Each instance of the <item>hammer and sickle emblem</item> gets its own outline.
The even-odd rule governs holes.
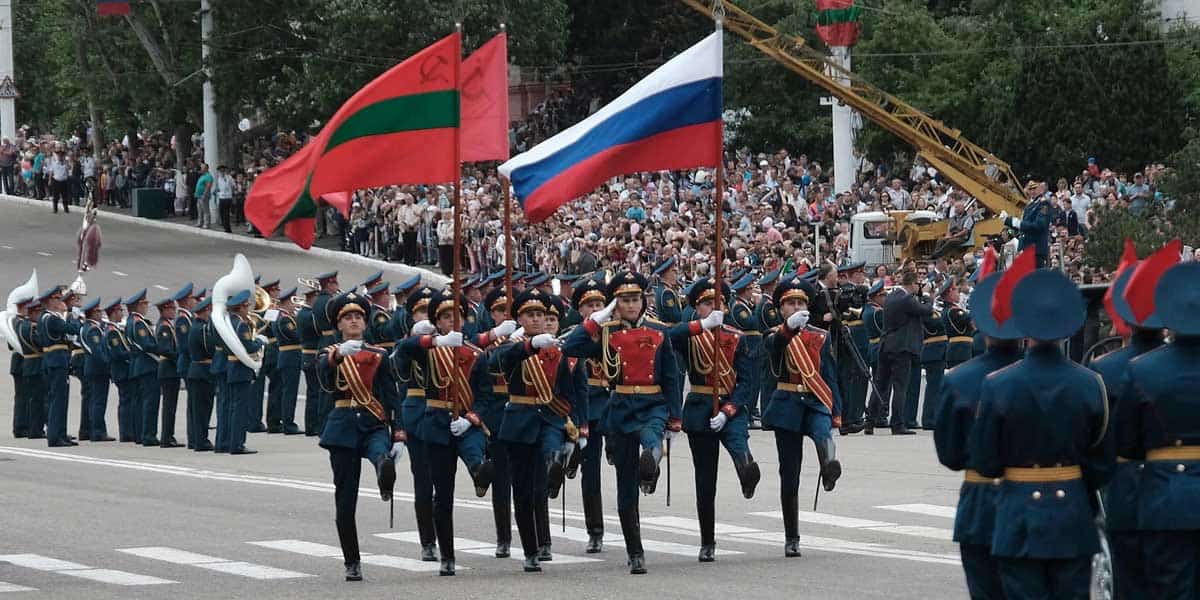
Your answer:
[[[444,69],[448,62],[444,56],[438,55],[434,55],[422,62],[419,69],[422,84],[437,82],[444,82],[448,83],[448,78],[444,72]]]

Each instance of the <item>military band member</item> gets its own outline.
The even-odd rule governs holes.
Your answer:
[[[80,322],[73,317],[66,318],[67,308],[63,298],[65,290],[61,285],[44,292],[39,299],[43,309],[38,321],[38,337],[43,355],[41,360],[46,386],[48,403],[46,411],[46,436],[49,447],[73,446],[78,445],[67,433],[69,390],[68,370],[70,361],[70,350],[67,336],[77,336],[80,330]]]
[[[135,437],[142,445],[147,447],[161,445],[157,435],[158,416],[161,393],[157,378],[158,366],[157,341],[151,323],[145,316],[149,306],[146,290],[142,289],[124,301],[129,314],[126,319],[125,334],[130,347],[130,376],[136,396],[134,410]]]
[[[1141,458],[1135,459],[1124,453],[1118,437],[1118,457],[1113,476],[1104,492],[1105,530],[1108,536],[1112,558],[1114,592],[1117,598],[1151,598],[1146,572],[1144,541],[1138,519],[1143,475],[1146,465]],[[1162,346],[1164,324],[1159,314],[1152,314],[1141,320],[1137,319],[1124,295],[1137,265],[1133,265],[1124,269],[1113,283],[1112,300],[1114,320],[1121,319],[1132,328],[1124,347],[1094,359],[1087,366],[1102,376],[1115,432],[1121,434],[1123,422],[1136,422],[1136,390],[1126,388],[1130,364],[1136,358]]]
[[[601,480],[601,464],[604,451],[605,421],[610,393],[609,383],[599,359],[586,359],[586,408],[580,406],[581,419],[585,420],[589,434],[588,441],[581,451],[581,493],[588,539],[585,552],[595,554],[603,551],[604,522]],[[602,281],[591,276],[579,280],[574,287],[572,301],[576,312],[582,320],[588,319],[595,312],[603,309],[609,302]]]
[[[160,316],[156,327],[157,353],[159,361],[157,375],[160,388],[162,406],[160,444],[161,448],[172,448],[180,446],[175,438],[174,433],[180,384],[180,374],[176,368],[180,349],[183,345],[174,327],[177,311],[175,299],[173,295],[155,303]]]
[[[1194,598],[1200,595],[1200,563],[1200,525],[1195,506],[1200,493],[1200,412],[1197,408],[1196,389],[1200,365],[1200,321],[1196,318],[1200,297],[1200,263],[1186,262],[1170,267],[1154,287],[1152,311],[1172,335],[1172,343],[1131,360],[1116,414],[1118,454],[1134,461],[1144,460],[1137,500],[1138,530],[1144,564],[1145,598]],[[1149,296],[1144,290],[1129,290],[1124,297],[1134,303],[1134,295]],[[1138,272],[1133,273],[1131,287],[1148,280]],[[1178,254],[1178,244],[1166,247]]]
[[[209,438],[208,427],[214,407],[215,395],[214,377],[210,370],[213,360],[215,347],[211,344],[216,335],[211,330],[211,298],[204,298],[194,305],[194,311],[187,342],[189,350],[189,362],[187,374],[188,397],[190,409],[188,429],[189,447],[198,452],[214,451],[214,446]]]
[[[466,344],[456,322],[465,325],[466,307],[462,298],[456,299],[451,290],[444,290],[430,298],[428,312],[437,334],[416,334],[402,342],[397,351],[397,361],[410,364],[413,374],[413,383],[424,389],[425,411],[417,430],[426,454],[425,466],[433,487],[433,519],[441,561],[439,575],[450,576],[455,575],[455,558],[453,532],[453,505],[456,459],[461,458],[472,478],[477,496],[483,498],[491,482],[495,468],[485,457],[486,439],[489,434],[475,407],[485,411],[491,399],[491,382],[486,358],[482,350],[472,344]],[[411,432],[413,428],[405,421],[406,429]]]
[[[278,303],[281,286],[279,280],[272,280],[261,287],[267,292],[270,302],[266,309],[261,312],[251,310],[251,322],[255,330],[261,333],[266,339],[261,360],[262,364],[252,387],[252,400],[249,417],[249,431],[253,433],[266,432],[270,434],[284,433],[280,414],[282,410],[282,394],[281,381],[278,371],[278,343],[274,333],[273,320],[278,319]],[[263,395],[266,391],[265,423],[263,423],[264,413]]]
[[[407,306],[407,299],[409,295],[421,282],[421,276],[418,274],[409,279],[394,286],[391,291],[395,300],[396,308],[392,315],[389,327],[394,342],[398,343],[408,336],[412,323]]]
[[[321,432],[320,446],[329,451],[335,487],[336,525],[344,561],[346,581],[359,581],[363,579],[355,515],[361,470],[361,460],[365,458],[374,464],[381,500],[391,500],[395,478],[395,462],[403,454],[404,442],[397,407],[384,405],[379,392],[382,387],[392,385],[387,351],[364,343],[368,305],[366,299],[352,291],[326,301],[338,333],[334,343],[322,348],[316,359],[316,369],[320,385],[332,395],[333,406]]]
[[[390,291],[390,282],[382,281],[367,290],[366,294],[370,303],[370,313],[368,317],[368,325],[365,337],[368,343],[377,346],[390,350],[396,345],[390,329],[392,314],[386,305],[389,301]]]
[[[28,423],[29,439],[45,439],[47,435],[46,427],[47,413],[47,382],[42,364],[43,354],[39,331],[39,321],[44,308],[39,298],[35,297],[26,306],[25,319],[17,321],[15,329],[23,347],[22,374],[24,379],[27,396],[26,406]]]
[[[296,321],[300,339],[302,356],[301,368],[306,384],[306,394],[304,414],[304,434],[311,437],[319,435],[320,405],[321,389],[316,377],[315,361],[319,346],[320,333],[316,325],[312,309],[313,303],[320,292],[319,288],[305,288],[304,293],[304,303],[296,312]]]
[[[209,325],[207,331],[210,336],[207,342],[212,349],[213,358],[210,367],[210,372],[212,376],[215,396],[216,431],[214,449],[214,453],[228,453],[232,449],[230,432],[231,428],[228,421],[230,397],[228,372],[230,351],[216,329],[215,318],[210,318]]]
[[[64,301],[70,314],[80,325],[80,333],[67,338],[71,354],[70,360],[69,373],[80,381],[80,395],[79,428],[76,440],[90,440],[89,412],[91,397],[91,386],[84,374],[84,364],[86,356],[86,352],[81,344],[82,328],[85,322],[85,317],[81,307],[83,298],[73,290],[67,289],[64,293]]]
[[[687,433],[695,470],[696,495],[701,544],[698,561],[712,563],[715,559],[715,502],[719,454],[718,447],[723,445],[732,458],[745,498],[752,498],[761,473],[750,452],[748,441],[748,426],[753,398],[746,382],[755,375],[756,367],[747,346],[747,337],[735,328],[723,324],[725,314],[715,308],[717,291],[715,279],[707,278],[692,286],[688,295],[688,304],[696,308],[698,320],[678,324],[669,331],[672,342],[687,358],[687,373],[692,386],[683,405],[683,431]],[[728,295],[723,288],[722,297]]]
[[[735,295],[729,306],[729,313],[725,315],[725,323],[741,331],[745,337],[744,342],[753,364],[761,363],[765,353],[763,346],[763,337],[765,330],[765,323],[758,312],[754,298],[756,278],[752,273],[746,273],[740,278],[733,281],[729,288]],[[756,370],[751,371],[744,384],[748,393],[755,397],[759,396],[764,375]],[[686,368],[686,358],[680,358],[681,368]],[[694,321],[698,316],[691,316]]]
[[[1074,284],[1059,271],[1039,270],[1020,278],[1012,295],[1012,319],[1021,335],[1032,340],[1024,359],[987,376],[981,387],[977,417],[971,430],[968,466],[987,478],[1004,477],[997,500],[991,551],[998,561],[1002,586],[1007,598],[1087,598],[1092,556],[1101,549],[1093,521],[1095,493],[1108,482],[1115,464],[1114,444],[1108,429],[1109,414],[1103,382],[1097,374],[1068,360],[1060,344],[1082,327],[1085,316],[1083,298]]]
[[[328,314],[327,306],[334,294],[338,293],[338,271],[333,271],[316,276],[321,291],[313,301],[312,306],[312,320],[318,335],[318,347],[323,348],[333,343],[336,336],[335,325],[330,314]],[[319,395],[317,406],[317,415],[316,430],[320,431],[325,418],[332,408],[332,402],[329,395],[322,388],[318,387]]]
[[[1019,230],[1019,242],[1018,251],[1022,251],[1031,246],[1035,248],[1036,264],[1038,268],[1045,268],[1048,263],[1050,230],[1051,226],[1050,210],[1052,206],[1048,199],[1043,196],[1045,189],[1045,183],[1030,180],[1026,185],[1024,191],[1029,199],[1020,218],[1012,217],[1006,212],[1001,212],[1000,217],[1004,225]]]
[[[761,331],[769,331],[782,323],[777,309],[772,298],[773,292],[780,280],[781,268],[765,273],[757,282],[762,292],[762,296],[755,308],[755,314],[761,325]],[[765,361],[761,361],[759,377],[760,384],[759,395],[751,402],[750,427],[755,428],[760,427],[761,413],[769,402],[774,390],[774,381],[769,372],[769,367]]]
[[[185,407],[185,417],[187,440],[186,445],[188,449],[195,449],[194,443],[197,437],[192,429],[195,419],[193,413],[195,408],[188,381],[191,360],[190,355],[190,335],[194,319],[192,311],[197,301],[193,293],[193,284],[189,282],[179,289],[174,296],[177,307],[177,315],[173,324],[177,341],[178,356],[176,362],[176,370],[182,381],[184,388],[189,391]]]
[[[763,427],[774,431],[780,466],[781,502],[785,532],[785,557],[800,557],[798,521],[800,472],[804,437],[811,437],[817,450],[821,482],[826,491],[832,491],[843,469],[836,457],[832,429],[841,426],[841,402],[837,386],[836,369],[832,361],[830,336],[827,332],[808,325],[809,316],[808,305],[810,294],[817,293],[810,285],[794,277],[776,287],[774,300],[785,323],[770,334],[766,343],[773,376],[777,383],[777,389],[763,418]]]
[[[1021,359],[1020,332],[1011,318],[1001,327],[992,316],[995,287],[1001,276],[998,272],[987,278],[977,286],[970,299],[971,317],[986,337],[988,349],[986,353],[949,371],[943,381],[940,406],[934,439],[939,461],[951,470],[964,471],[964,483],[960,486],[953,538],[960,546],[960,555],[970,597],[979,600],[1001,600],[1005,597],[1000,578],[999,564],[990,551],[995,517],[995,507],[1001,480],[985,478],[976,471],[967,468],[970,461],[970,435],[978,407],[981,386],[985,377]]]
[[[958,285],[953,284],[946,294],[946,305],[941,312],[948,337],[946,353],[946,369],[949,370],[973,357],[976,329],[972,321],[971,313],[962,306],[962,291]]]
[[[861,261],[838,267],[837,309],[839,316],[838,321],[846,327],[838,330],[840,347],[838,353],[839,390],[845,403],[844,425],[838,430],[842,436],[857,433],[865,429],[865,410],[869,373],[862,370],[854,353],[866,363],[869,342],[863,317],[863,311],[867,302],[867,290],[864,269],[865,263]]]
[[[871,372],[872,382],[877,381],[881,342],[884,328],[883,302],[886,296],[886,292],[883,279],[879,279],[868,289],[867,296],[868,302],[863,308],[862,316],[864,327],[864,332],[867,338],[867,350],[864,357]],[[871,423],[865,422],[870,420],[869,416],[864,418],[865,424],[874,427],[887,427],[889,406],[885,395],[881,404],[881,414]],[[868,398],[873,398],[874,394],[888,394],[885,390],[876,389],[874,393],[869,393]]]
[[[941,383],[946,367],[946,354],[948,339],[943,313],[948,305],[946,298],[952,287],[952,281],[948,277],[937,286],[932,296],[935,300],[935,310],[922,320],[923,336],[923,345],[920,357],[921,366],[924,371],[925,387],[920,409],[920,428],[927,430],[934,431]],[[921,398],[921,369],[911,372],[908,397],[911,401],[907,406],[906,425],[911,429],[917,426],[918,398]]]
[[[252,396],[255,377],[255,371],[241,362],[240,358],[231,350],[227,348],[227,398],[224,412],[226,437],[229,454],[237,455],[254,454],[258,452],[245,446],[246,436],[251,422],[250,413],[253,402],[260,401]],[[265,346],[266,340],[265,336],[255,333],[250,315],[252,308],[249,304],[252,297],[249,290],[244,290],[234,295],[226,302],[228,313],[239,341],[247,353],[252,355],[258,352]],[[219,417],[218,428],[222,427]]]
[[[562,347],[564,354],[571,357],[600,360],[613,391],[605,426],[617,473],[618,493],[618,508],[631,574],[642,574],[646,572],[638,511],[638,490],[653,494],[659,478],[664,439],[669,442],[681,429],[681,374],[667,336],[667,327],[661,322],[644,316],[647,282],[641,274],[627,272],[614,277],[608,287],[608,296],[614,299],[606,308],[595,312],[567,337]]]
[[[140,441],[135,437],[134,412],[136,401],[136,387],[130,376],[130,349],[124,330],[125,313],[121,297],[117,299],[104,308],[106,314],[105,329],[105,345],[110,371],[110,377],[118,392],[118,440],[123,443]]]
[[[109,389],[110,375],[107,350],[104,340],[103,312],[100,307],[100,298],[96,298],[83,306],[84,319],[80,334],[80,340],[85,352],[83,375],[90,391],[88,400],[91,404],[88,411],[88,424],[80,426],[86,428],[89,434],[88,439],[93,442],[103,442],[116,441],[107,432],[105,416]]]
[[[298,389],[304,357],[299,325],[295,312],[294,299],[298,289],[292,287],[281,294],[278,306],[279,316],[271,325],[278,345],[278,353],[276,370],[279,380],[280,410],[279,419],[283,435],[297,435],[304,433],[295,422],[296,408],[298,397]]]
[[[24,380],[22,374],[22,363],[23,357],[20,341],[15,349],[8,341],[10,352],[10,374],[13,380],[14,398],[14,406],[12,430],[13,438],[23,438],[29,435],[29,427],[27,411],[27,405],[28,399],[26,395]],[[16,331],[15,324],[24,319],[25,307],[29,299],[22,298],[17,304],[17,311],[12,317],[12,323]]]

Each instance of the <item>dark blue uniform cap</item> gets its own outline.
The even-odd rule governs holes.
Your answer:
[[[176,302],[173,296],[167,296],[169,297],[164,297],[158,301],[154,303],[155,306],[160,308],[165,306],[170,303]]]
[[[522,313],[533,310],[540,310],[544,312],[550,312],[551,296],[534,287],[530,287],[517,294],[516,298],[510,310],[510,313],[514,319],[520,316]]]
[[[566,283],[571,283],[579,280],[583,276],[578,274],[556,274],[554,278]]]
[[[319,282],[324,282],[330,280],[336,279],[338,275],[338,271],[333,271],[318,275],[316,278]]]
[[[127,305],[132,305],[137,303],[146,298],[146,289],[143,289],[135,293],[126,299],[124,303]]]
[[[848,273],[865,268],[865,261],[858,261],[837,268],[838,273]]]
[[[781,273],[781,269],[775,269],[777,270],[770,271],[766,273],[758,280],[758,284],[761,286],[769,285],[779,279]]]
[[[484,305],[489,312],[496,310],[506,310],[508,303],[505,287],[501,286],[493,289],[484,297]]]
[[[587,278],[578,282],[573,286],[574,292],[571,299],[572,308],[578,311],[581,304],[594,300],[600,300],[606,305],[610,302],[607,295],[602,281],[598,281],[593,278]]]
[[[408,296],[405,303],[410,316],[414,314],[417,310],[427,309],[429,303],[436,292],[431,286],[424,286],[419,288]]]
[[[1191,261],[1177,264],[1166,271],[1160,279],[1155,290],[1155,313],[1160,316],[1166,328],[1180,336],[1193,336],[1200,335],[1200,263]]]
[[[393,293],[403,293],[411,290],[420,284],[422,275],[418,274],[409,279],[401,282],[395,286],[392,290]]]
[[[242,290],[228,299],[226,303],[226,307],[236,307],[246,303],[250,299],[251,295],[250,290]]]
[[[752,284],[755,279],[752,273],[747,273],[729,286],[735,292],[746,288]]]
[[[653,275],[660,275],[676,265],[676,256],[671,256],[654,267],[653,271]]]
[[[645,277],[639,273],[635,272],[624,272],[614,276],[612,280],[608,283],[607,291],[607,296],[611,299],[621,295],[634,294],[644,294],[648,288],[648,283]]]
[[[996,286],[1003,273],[993,273],[975,286],[970,296],[968,306],[970,311],[970,315],[978,330],[986,336],[1002,340],[1015,340],[1024,337],[1016,326],[1015,319],[1009,318],[1002,327],[995,320],[992,314],[992,305]]]
[[[883,292],[884,288],[884,281],[882,278],[878,280],[868,288],[867,297],[869,298],[874,296]]]
[[[492,273],[487,277],[486,282],[490,283],[494,283],[502,280],[505,276],[506,271],[503,269]]]
[[[687,299],[690,306],[695,307],[704,301],[711,300],[715,301],[715,282],[713,278],[706,277],[698,280],[688,287],[686,294]],[[721,290],[724,298],[728,298],[730,294],[730,287],[722,281]]]
[[[365,318],[369,311],[369,304],[366,298],[352,291],[339,294],[329,301],[328,310],[335,324],[345,315],[356,312],[361,314]]]
[[[367,293],[372,296],[383,293],[389,293],[389,282],[383,281],[370,288]]]
[[[1023,277],[1017,284],[1012,297],[1013,315],[1010,320],[1015,322],[1017,329],[1026,337],[1041,341],[1060,340],[1071,336],[1082,327],[1086,317],[1083,297],[1077,286],[1058,270],[1040,269]]]
[[[193,287],[193,282],[188,282],[183,286],[170,298],[177,302],[182,300],[192,295]]]
[[[119,308],[122,304],[122,299],[118,297],[103,308],[104,312],[108,313],[113,311]]]
[[[746,270],[742,268],[735,269],[727,275],[729,282],[735,282],[739,280],[746,274]]]
[[[384,271],[380,270],[370,276],[363,282],[362,286],[369,289],[374,287],[374,285],[383,280],[383,272]]]
[[[81,308],[84,313],[90,312],[98,308],[101,301],[99,297],[90,301],[82,306]]]
[[[1122,320],[1131,325],[1148,329],[1161,329],[1165,327],[1164,322],[1158,313],[1157,309],[1159,305],[1155,303],[1156,311],[1140,323],[1136,320],[1132,308],[1124,297],[1129,282],[1135,270],[1144,261],[1140,261],[1122,270],[1116,281],[1112,283],[1113,289],[1112,298],[1114,310]]]
[[[59,285],[50,288],[43,292],[36,300],[40,302],[44,302],[52,296],[56,294],[62,295],[63,291],[63,286]]]
[[[287,299],[297,296],[298,288],[294,286],[288,289],[281,292],[279,296],[282,299]]]
[[[813,282],[819,278],[820,270],[815,268],[807,271],[803,274],[800,277],[802,281]]]
[[[544,284],[550,280],[550,276],[545,273],[539,272],[533,274],[526,279],[526,284],[532,286],[536,286]]]
[[[193,311],[197,313],[202,311],[211,307],[212,301],[212,297],[205,297],[194,306]]]
[[[208,293],[208,289],[202,287],[192,295],[198,298],[204,298]]]
[[[273,287],[278,288],[280,285],[280,279],[276,279],[260,285],[265,290],[269,289]]]

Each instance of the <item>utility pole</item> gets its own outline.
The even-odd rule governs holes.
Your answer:
[[[15,100],[18,95],[14,80],[14,74],[12,32],[12,0],[0,0],[0,135],[14,142],[16,137],[15,116]]]
[[[849,106],[835,98],[832,102],[832,117],[834,162],[834,192],[838,194],[850,191],[855,182],[855,167],[852,126],[853,112]],[[851,65],[850,46],[835,46],[830,48],[831,54],[831,61],[849,72]],[[841,85],[849,87],[851,83],[849,79],[834,72],[833,76]]]
[[[210,170],[216,171],[219,161],[219,126],[217,113],[215,107],[215,94],[211,78],[209,41],[211,37],[213,28],[213,19],[211,9],[211,0],[201,0],[202,58],[204,73],[204,80],[202,88],[204,161],[209,165]]]

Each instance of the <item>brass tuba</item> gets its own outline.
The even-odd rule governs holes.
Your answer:
[[[235,256],[233,269],[226,275],[220,278],[212,288],[212,322],[227,350],[236,356],[246,366],[257,372],[261,369],[261,361],[251,357],[238,337],[228,314],[226,303],[230,297],[244,290],[253,290],[257,304],[259,288],[254,284],[253,272],[247,259],[240,253]]]
[[[27,282],[12,290],[7,299],[5,310],[0,311],[0,333],[15,351],[20,351],[21,347],[19,339],[12,325],[12,321],[18,314],[17,304],[29,301],[38,295],[38,283],[36,269]]]

